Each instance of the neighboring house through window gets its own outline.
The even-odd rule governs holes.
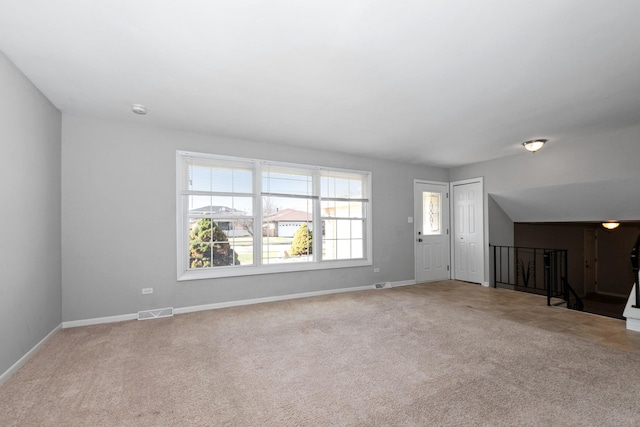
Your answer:
[[[371,172],[339,169],[179,151],[177,161],[178,279],[184,280],[275,272],[371,265]]]

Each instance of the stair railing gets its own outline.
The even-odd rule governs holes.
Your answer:
[[[568,308],[580,311],[584,311],[584,304],[582,300],[575,291],[570,285],[567,281],[566,278],[562,278],[563,286],[565,290],[565,300],[567,304],[567,308]]]
[[[529,247],[500,246],[489,245],[493,248],[493,286],[506,288],[546,296],[548,305],[552,305],[552,299],[561,299],[565,301],[568,308],[579,310],[584,310],[584,304],[578,295],[568,282],[568,251],[561,249],[535,248]]]

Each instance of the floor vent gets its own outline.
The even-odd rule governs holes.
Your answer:
[[[391,282],[383,282],[379,283],[375,283],[374,285],[374,289],[380,289],[387,288],[391,288]]]
[[[153,310],[146,310],[138,312],[138,320],[142,320],[153,319],[158,318],[169,317],[173,316],[173,308],[173,307]]]

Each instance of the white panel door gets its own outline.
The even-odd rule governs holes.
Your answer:
[[[455,266],[454,279],[478,283],[484,283],[484,241],[483,218],[483,191],[481,181],[462,184],[453,184],[454,231],[453,236],[454,246]]]
[[[415,258],[416,269],[415,273],[416,283],[450,279],[449,222],[449,212],[448,185],[444,183],[431,183],[416,181],[414,191],[414,200]]]

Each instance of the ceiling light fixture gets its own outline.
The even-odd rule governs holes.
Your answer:
[[[616,229],[620,224],[619,222],[611,221],[607,222],[602,223],[602,225],[605,229],[610,230]]]
[[[146,115],[147,113],[146,107],[144,105],[138,104],[134,104],[133,103],[132,108],[133,113],[140,115]]]
[[[524,147],[527,151],[535,153],[536,151],[540,150],[547,141],[546,139],[534,139],[536,140],[532,140],[524,142],[523,145]]]

